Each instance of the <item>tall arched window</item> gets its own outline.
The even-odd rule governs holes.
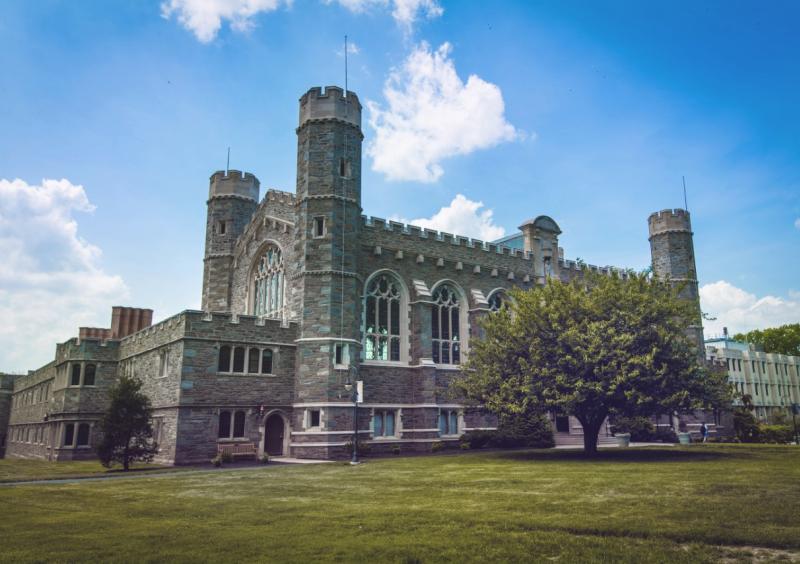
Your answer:
[[[281,250],[274,246],[269,246],[263,253],[259,259],[254,273],[253,290],[253,312],[255,316],[271,318],[283,318],[285,282],[284,269]]]
[[[401,357],[401,310],[402,288],[399,281],[393,276],[387,273],[382,273],[372,278],[368,283],[365,294],[365,360],[399,361]]]
[[[433,294],[432,325],[433,361],[438,364],[460,364],[461,346],[461,338],[459,293],[451,286],[447,284],[442,284],[436,288]]]

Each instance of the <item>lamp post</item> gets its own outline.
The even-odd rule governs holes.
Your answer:
[[[358,456],[358,388],[356,379],[358,370],[356,366],[350,365],[344,385],[346,391],[351,392],[351,399],[353,403],[353,425],[354,425],[352,442],[353,446],[352,457],[350,463],[354,465],[359,463]],[[353,376],[351,377],[351,372]]]

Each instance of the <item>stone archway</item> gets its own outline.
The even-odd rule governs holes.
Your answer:
[[[285,454],[285,438],[287,431],[286,421],[282,415],[278,412],[274,412],[266,418],[264,428],[264,452],[270,456],[281,456]]]

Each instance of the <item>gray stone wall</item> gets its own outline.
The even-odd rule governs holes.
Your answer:
[[[0,458],[4,457],[6,445],[8,438],[8,427],[12,406],[13,383],[17,375],[0,373]]]

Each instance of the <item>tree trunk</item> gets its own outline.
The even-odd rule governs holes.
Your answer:
[[[605,417],[600,418],[599,420],[595,418],[585,418],[577,417],[583,428],[584,450],[585,455],[593,457],[597,454],[598,434]]]

